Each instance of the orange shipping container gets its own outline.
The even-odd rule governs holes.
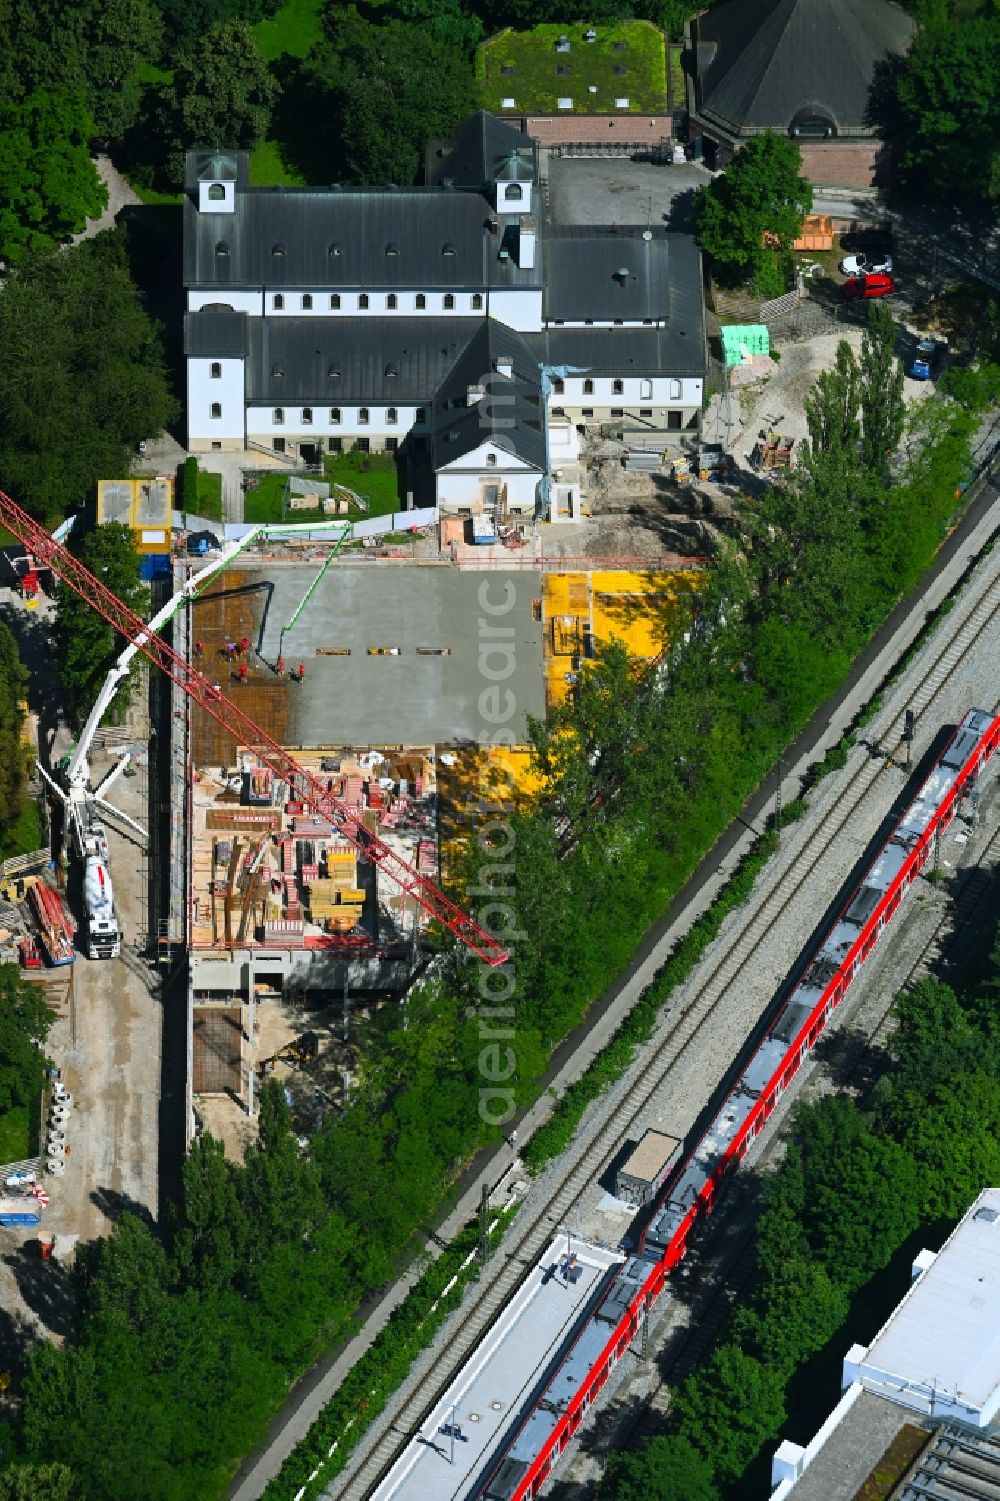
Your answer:
[[[827,251],[833,249],[833,231],[832,218],[827,215],[807,215],[804,221],[801,234],[793,243],[793,251]]]

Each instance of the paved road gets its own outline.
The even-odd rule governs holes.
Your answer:
[[[585,1022],[557,1049],[538,1102],[516,1124],[523,1141],[550,1113],[552,1095],[560,1096],[604,1047],[681,936],[714,899],[732,869],[745,852],[774,801],[773,782],[753,795],[657,924],[639,946],[627,971],[591,1010]],[[992,483],[983,489],[942,549],[932,572],[915,593],[902,601],[856,663],[847,686],[820,708],[786,754],[782,793],[786,801],[796,796],[805,770],[839,739],[923,626],[926,616],[955,587],[971,560],[1000,528],[1000,492]],[[353,1340],[322,1358],[298,1385],[272,1423],[266,1448],[242,1469],[229,1494],[237,1501],[256,1501],[346,1375],[386,1323],[393,1308],[404,1299],[416,1277],[408,1270],[394,1285],[362,1308],[363,1328]],[[513,1151],[504,1147],[476,1158],[458,1184],[458,1198],[434,1226],[435,1235],[446,1242],[474,1216],[484,1183],[491,1190],[516,1161]],[[430,1256],[438,1254],[434,1242],[427,1243]]]

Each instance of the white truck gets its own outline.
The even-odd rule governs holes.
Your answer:
[[[73,819],[74,845],[84,867],[83,889],[86,918],[86,948],[89,959],[118,958],[121,948],[121,937],[115,909],[107,839],[104,827],[93,815],[91,808],[85,805]]]

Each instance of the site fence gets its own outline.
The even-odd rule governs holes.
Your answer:
[[[617,556],[613,557],[593,556],[526,556],[522,553],[510,553],[498,554],[490,550],[488,557],[472,553],[452,556],[455,566],[472,571],[484,570],[566,572],[599,571],[673,571],[704,566],[709,560],[706,555],[691,555],[668,554],[649,556]]]

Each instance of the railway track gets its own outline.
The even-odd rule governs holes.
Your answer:
[[[766,942],[777,919],[842,838],[844,831],[896,767],[890,756],[900,742],[908,708],[922,717],[935,703],[952,674],[1000,612],[1000,551],[987,555],[949,616],[940,641],[928,642],[929,657],[899,710],[877,716],[883,727],[869,744],[870,758],[858,764],[841,800],[817,833],[802,842],[747,919],[728,941],[722,933],[713,946],[720,951],[702,963],[700,977],[683,987],[680,1009],[665,1008],[661,1039],[654,1038],[655,1056],[645,1059],[638,1077],[629,1085],[627,1101],[591,1134],[579,1131],[563,1156],[564,1171],[552,1193],[542,1203],[528,1203],[516,1219],[493,1263],[492,1281],[482,1281],[476,1301],[456,1319],[448,1346],[435,1360],[432,1384],[411,1372],[400,1406],[390,1407],[354,1452],[345,1472],[332,1481],[325,1494],[340,1501],[365,1501],[494,1322],[523,1277],[591,1181],[603,1174],[645,1115],[649,1105],[680,1060],[688,1054],[716,1013],[721,999]],[[862,843],[868,844],[874,827],[870,827]],[[500,1258],[507,1266],[496,1270]]]

